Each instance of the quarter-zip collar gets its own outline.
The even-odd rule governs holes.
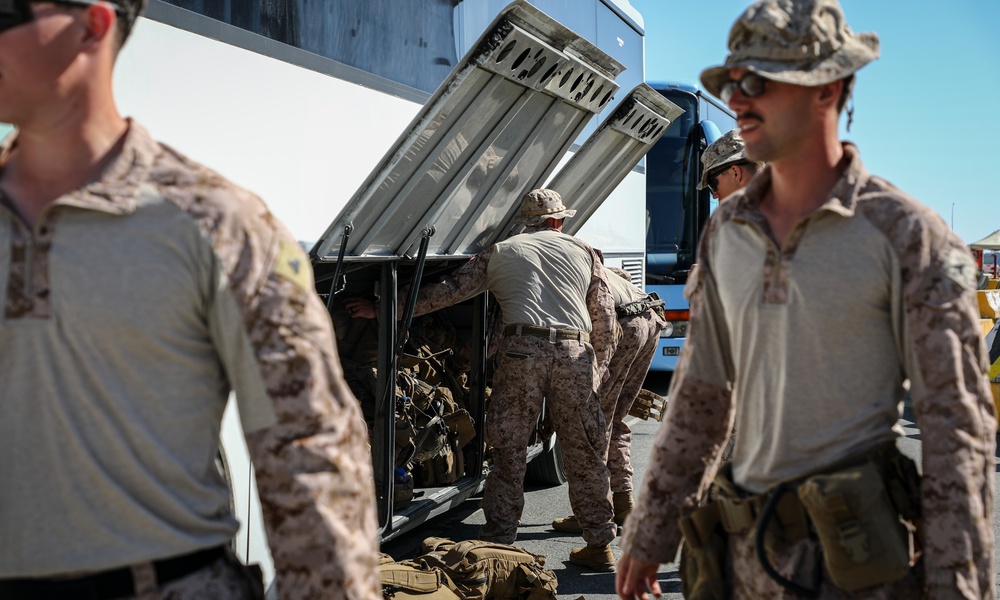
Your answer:
[[[128,118],[129,125],[121,152],[111,161],[98,177],[83,186],[57,199],[54,205],[66,205],[123,215],[133,213],[136,209],[141,186],[160,148],[144,128]],[[0,170],[17,145],[17,130],[0,143]]]

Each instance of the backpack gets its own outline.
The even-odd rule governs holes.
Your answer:
[[[457,542],[442,538],[431,537],[424,540],[421,549],[421,554],[415,561],[429,568],[437,568],[444,572],[453,583],[458,594],[465,600],[556,600],[557,578],[553,572],[543,568],[545,557],[515,546],[476,540]]]
[[[384,599],[397,600],[459,600],[459,596],[451,589],[454,585],[441,570],[425,566],[411,561],[393,562],[392,557],[381,553],[378,570]]]

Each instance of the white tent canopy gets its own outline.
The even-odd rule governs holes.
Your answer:
[[[973,250],[1000,250],[1000,230],[997,230],[988,236],[969,245]]]

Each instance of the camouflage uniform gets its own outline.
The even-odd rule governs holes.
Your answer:
[[[852,146],[844,145],[850,164],[823,207],[793,231],[780,252],[764,233],[767,223],[758,206],[772,184],[769,167],[714,213],[700,243],[697,276],[687,284],[691,308],[691,330],[671,386],[668,412],[656,440],[638,504],[627,521],[622,546],[629,555],[652,563],[673,561],[681,538],[677,517],[694,506],[715,474],[711,457],[718,455],[735,413],[738,432],[733,462],[735,482],[752,493],[761,493],[780,481],[791,480],[899,436],[895,426],[904,392],[903,377],[910,378],[913,405],[923,434],[922,505],[925,544],[922,565],[896,586],[926,586],[927,598],[982,598],[993,594],[992,496],[995,414],[984,374],[985,358],[974,301],[971,259],[964,245],[938,216],[883,180],[868,174]],[[798,597],[771,582],[754,558],[750,539],[731,535],[729,551],[734,597]],[[816,543],[806,539],[770,558],[785,575],[809,573],[801,566],[820,559]],[[890,585],[849,597],[909,597]],[[823,598],[848,597],[831,586],[824,571]],[[840,294],[830,281],[853,282]],[[779,340],[764,347],[767,338]]]
[[[221,417],[231,389],[235,390],[252,460],[282,598],[378,598],[377,539],[372,470],[361,412],[342,377],[328,315],[313,288],[308,260],[298,244],[256,197],[152,139],[142,127],[132,121],[121,152],[98,179],[54,202],[31,230],[4,197],[0,203],[0,280],[5,286],[5,312],[0,331],[0,394],[19,431],[0,425],[0,437],[20,446],[0,457],[0,475],[6,481],[33,481],[31,487],[0,485],[2,530],[12,552],[0,552],[0,579],[96,572],[228,544],[238,525],[229,510],[229,491],[215,465]],[[11,136],[2,150],[1,165],[15,142]],[[175,594],[166,586],[163,597],[203,597]],[[196,577],[215,578],[211,567]],[[41,480],[25,470],[45,473]]]
[[[631,492],[633,470],[631,462],[631,431],[624,420],[638,395],[658,345],[659,333],[666,324],[656,311],[648,308],[640,314],[621,316],[617,318],[623,334],[608,368],[609,376],[601,389],[601,403],[608,429],[609,445],[607,461],[610,477],[611,492]],[[644,298],[646,294],[628,282],[629,274],[624,271],[609,268],[614,274],[608,276],[617,307]],[[632,288],[633,294],[620,297],[616,289],[622,283]]]
[[[559,438],[569,481],[571,503],[583,527],[583,536],[590,546],[606,546],[616,537],[605,459],[606,440],[605,425],[596,391],[606,373],[617,342],[614,309],[605,274],[595,250],[575,238],[541,226],[536,217],[524,233],[491,246],[438,283],[421,287],[415,315],[439,310],[489,289],[497,296],[505,323],[589,332],[589,336],[568,339],[507,332],[500,343],[486,428],[494,463],[486,482],[482,504],[487,522],[479,534],[482,539],[513,544],[523,508],[523,483],[526,467],[526,447],[537,420],[543,397],[552,414],[552,424]],[[556,283],[581,264],[581,258],[587,266],[578,288]],[[537,252],[527,252],[535,258],[522,260],[508,256],[523,256],[525,248],[543,244]],[[571,215],[574,211],[541,213],[556,219]],[[563,302],[545,301],[546,293],[563,297]],[[526,284],[512,293],[510,281]],[[540,199],[555,192],[535,191]],[[525,197],[522,208],[530,202],[531,194]],[[561,260],[574,255],[573,261]]]
[[[839,178],[821,205],[792,228],[779,247],[761,205],[772,192],[773,168],[767,167],[714,212],[699,244],[698,267],[685,288],[691,304],[690,331],[671,385],[668,412],[656,440],[639,501],[628,520],[622,546],[630,557],[649,563],[673,561],[682,537],[677,519],[697,505],[715,474],[718,456],[734,418],[737,432],[732,463],[732,481],[749,494],[760,494],[894,442],[903,433],[897,423],[909,379],[909,393],[922,435],[922,477],[919,495],[924,539],[922,560],[901,581],[847,593],[834,587],[824,565],[820,574],[820,598],[886,598],[905,597],[989,599],[994,593],[992,521],[996,416],[985,376],[986,356],[978,326],[973,263],[969,251],[937,214],[865,169],[854,145],[844,144]],[[726,64],[703,70],[700,81],[708,91],[750,105],[758,93],[730,77],[737,67],[766,80],[802,86],[819,86],[843,80],[841,101],[847,101],[854,72],[879,56],[878,36],[850,30],[837,0],[761,0],[748,7],[731,28]],[[799,598],[770,580],[755,557],[749,536],[730,534],[726,575],[736,598]],[[821,550],[813,539],[781,543],[776,537],[769,558],[781,573],[807,589],[815,587],[811,570],[821,559]]]

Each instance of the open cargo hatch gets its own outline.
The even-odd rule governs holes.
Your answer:
[[[670,126],[684,111],[644,83],[632,90],[549,183],[547,187],[558,191],[567,207],[578,211],[574,218],[566,220],[563,225],[563,232],[575,235],[593,214]]]
[[[518,210],[520,197],[546,180],[591,117],[610,103],[619,87],[613,82],[624,66],[525,1],[519,0],[504,10],[434,94],[310,251],[312,262],[335,262],[346,229],[354,229],[345,247],[345,260],[360,257],[409,257],[414,254],[422,232],[433,226],[435,234],[429,241],[427,256],[472,256],[499,239]]]

